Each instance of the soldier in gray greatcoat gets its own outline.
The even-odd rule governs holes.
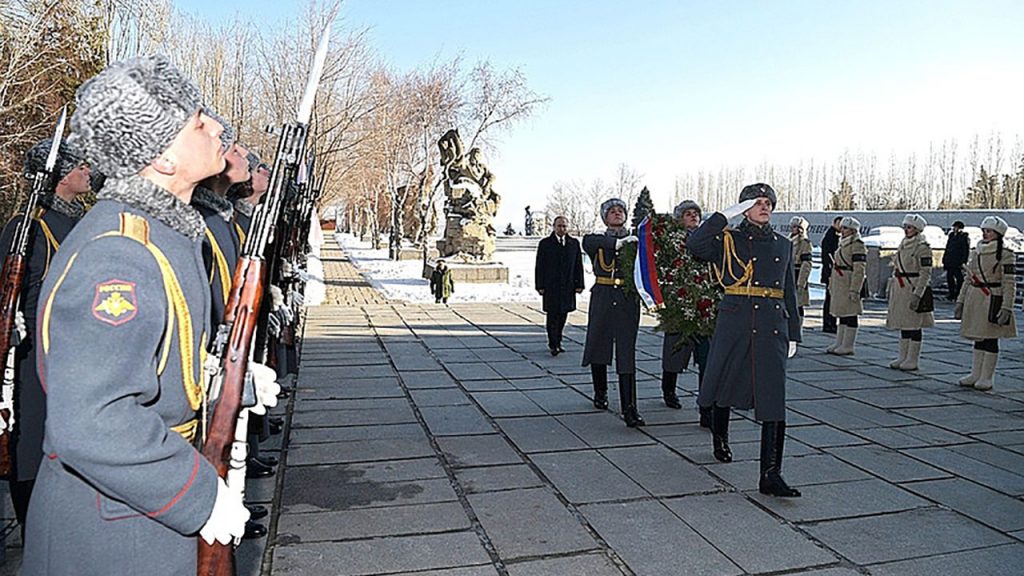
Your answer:
[[[682,406],[676,393],[678,374],[687,368],[691,355],[698,368],[698,388],[702,386],[706,369],[707,357],[710,346],[710,339],[705,336],[696,336],[689,339],[686,343],[680,344],[681,333],[665,333],[663,340],[662,355],[662,384],[663,400],[668,407],[678,409]],[[685,200],[675,207],[673,213],[674,217],[681,220],[688,231],[695,230],[700,224],[702,213],[700,206],[692,200]],[[711,428],[711,407],[699,407],[700,427]]]
[[[44,443],[45,456],[30,505],[22,573],[26,576],[46,575],[155,574],[177,575],[196,573],[197,536],[226,544],[241,536],[248,516],[239,493],[228,488],[213,466],[196,449],[200,410],[204,402],[203,347],[209,335],[209,289],[201,254],[205,224],[188,202],[196,182],[223,169],[219,122],[204,114],[200,94],[194,84],[163,57],[149,55],[113,64],[78,89],[70,139],[107,178],[95,206],[66,238],[41,289],[36,344],[48,411]]]
[[[640,318],[640,304],[638,295],[625,292],[620,253],[623,244],[638,241],[624,226],[627,208],[622,200],[614,198],[601,203],[601,217],[607,227],[606,232],[583,235],[582,249],[591,259],[595,276],[595,284],[592,288],[588,312],[588,325],[582,365],[591,367],[594,390],[593,406],[602,410],[607,408],[607,366],[612,362],[613,348],[619,381],[620,406],[627,426],[636,427],[646,424],[637,411],[635,368],[635,348]]]
[[[36,325],[36,308],[42,282],[50,268],[50,263],[58,247],[84,213],[84,206],[74,199],[90,190],[90,166],[76,150],[63,141],[59,146],[51,181],[57,185],[40,199],[40,205],[33,216],[25,262],[25,273],[21,287],[19,312],[23,314],[26,333],[16,345],[15,368],[14,426],[9,440],[14,468],[8,481],[14,511],[23,535],[32,490],[42,458],[42,441],[46,416],[45,397],[37,374],[35,349],[31,337]],[[30,179],[43,170],[53,141],[47,138],[35,146],[26,155],[23,174]],[[14,235],[22,219],[20,213],[4,227],[0,240],[3,255],[9,253],[14,241]]]
[[[756,419],[762,422],[759,492],[774,496],[795,497],[801,494],[786,484],[780,475],[785,433],[785,392],[787,355],[793,352],[801,337],[790,241],[772,230],[769,220],[776,204],[776,194],[770,186],[761,183],[744,187],[739,197],[739,204],[714,214],[688,237],[688,247],[695,256],[714,263],[726,293],[719,306],[715,332],[712,338],[705,384],[698,396],[699,405],[712,408],[712,427],[715,458],[726,463],[733,459],[728,443],[729,408],[754,409]],[[725,230],[729,218],[742,214],[746,217],[735,230]]]

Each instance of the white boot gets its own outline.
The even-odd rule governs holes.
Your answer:
[[[959,379],[959,385],[969,387],[974,385],[980,377],[984,355],[984,351],[976,348],[973,351],[972,371],[969,375]]]
[[[922,341],[918,341],[910,340],[908,346],[908,352],[904,362],[899,365],[899,369],[903,371],[913,371],[918,369],[919,358],[922,345]]]
[[[843,338],[841,346],[837,348],[833,351],[833,354],[840,355],[851,355],[854,353],[854,349],[856,337],[858,331],[858,327],[853,327],[847,326],[845,331],[843,333]]]
[[[836,331],[836,339],[834,343],[830,346],[826,348],[826,353],[834,354],[836,349],[840,348],[843,342],[843,336],[847,328],[845,325],[839,324]]]
[[[901,338],[899,342],[899,357],[891,362],[890,361],[889,367],[893,369],[899,369],[900,365],[906,360],[908,352],[909,344],[910,340],[908,339]]]
[[[988,352],[983,352],[984,355],[979,378],[974,385],[975,389],[984,391],[991,390],[994,384],[994,373],[998,359],[998,353]]]

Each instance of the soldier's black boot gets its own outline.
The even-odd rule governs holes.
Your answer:
[[[700,416],[699,423],[700,427],[710,429],[712,425],[712,407],[706,407],[698,406]]]
[[[681,409],[682,406],[676,393],[677,381],[678,373],[670,372],[663,372],[661,383],[664,403],[669,407],[675,409]]]
[[[713,437],[713,453],[716,460],[725,463],[732,462],[733,457],[728,442],[728,431],[730,412],[728,407],[723,408],[716,405],[711,408],[711,426]]]
[[[607,366],[602,364],[592,364],[591,368],[594,391],[593,404],[596,409],[603,410],[608,409],[607,387]]]
[[[801,492],[787,485],[781,475],[781,466],[785,436],[785,422],[762,422],[762,428],[760,458],[760,468],[759,493],[780,497],[801,497]]]
[[[647,424],[639,414],[637,408],[637,398],[635,374],[623,374],[619,373],[619,379],[620,399],[622,412],[624,420],[627,426],[633,428]]]

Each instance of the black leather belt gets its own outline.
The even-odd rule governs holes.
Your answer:
[[[894,277],[901,278],[915,278],[920,276],[920,274],[916,272],[907,273],[897,272]]]

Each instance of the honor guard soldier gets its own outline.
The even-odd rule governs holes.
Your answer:
[[[900,331],[900,356],[889,364],[891,368],[907,371],[917,370],[922,344],[922,329],[934,326],[933,299],[929,286],[932,270],[932,250],[922,233],[927,225],[925,219],[917,214],[907,214],[901,222],[905,235],[893,257],[893,275],[889,280],[887,291],[888,305],[886,324],[887,329]]]
[[[613,348],[619,381],[620,404],[624,421],[629,428],[646,424],[637,411],[635,367],[635,348],[640,318],[640,302],[637,293],[626,293],[619,251],[625,243],[637,243],[637,237],[630,235],[625,227],[627,208],[624,202],[616,197],[603,202],[600,207],[602,219],[607,228],[605,232],[584,235],[582,243],[583,251],[591,258],[596,284],[592,287],[588,313],[588,325],[582,365],[591,367],[594,390],[593,405],[600,410],[608,408],[607,391],[607,366],[612,362]]]
[[[800,216],[793,216],[790,221],[790,240],[793,246],[792,260],[794,267],[794,273],[796,284],[800,321],[802,326],[806,308],[810,302],[808,282],[812,269],[812,245],[807,235],[808,224],[807,220]]]
[[[971,254],[967,269],[969,278],[960,292],[955,309],[955,317],[961,320],[960,336],[974,342],[972,369],[971,374],[959,380],[960,386],[972,386],[978,390],[991,390],[994,384],[994,374],[999,354],[998,339],[1003,338],[1014,338],[1017,334],[1013,310],[1016,285],[1015,265],[1016,255],[1002,242],[1009,225],[999,216],[988,216],[981,222],[983,237]]]
[[[841,221],[839,246],[834,255],[830,278],[828,282],[830,314],[838,320],[838,324],[835,343],[825,351],[837,355],[852,355],[855,350],[855,345],[858,328],[858,316],[863,313],[864,282],[866,275],[866,248],[859,232],[860,222],[853,217],[846,217]]]
[[[13,469],[8,481],[16,518],[21,526],[23,537],[30,497],[43,455],[44,422],[46,418],[45,397],[39,381],[36,365],[36,353],[32,338],[36,325],[36,311],[41,286],[57,249],[84,213],[84,206],[75,199],[90,190],[90,167],[81,155],[65,142],[61,142],[52,176],[55,188],[41,198],[33,220],[20,295],[20,310],[26,331],[16,346],[14,382],[16,417],[10,439]],[[32,148],[25,157],[24,174],[28,179],[45,170],[47,157],[53,142],[47,138]],[[3,228],[0,244],[6,255],[14,241],[14,235],[22,217],[18,215]]]
[[[680,344],[681,333],[665,333],[663,340],[662,357],[662,385],[663,399],[667,407],[678,409],[682,407],[677,394],[677,384],[678,374],[687,368],[691,355],[698,368],[698,387],[703,385],[710,340],[707,336],[693,336],[686,343]],[[700,206],[692,200],[685,200],[674,208],[672,216],[681,221],[689,233],[700,225],[702,214]],[[707,407],[700,407],[700,427],[711,428],[711,409]]]
[[[781,475],[785,430],[785,394],[787,353],[792,354],[801,337],[790,241],[772,230],[769,220],[776,204],[776,194],[768,184],[758,183],[744,188],[739,197],[739,204],[714,214],[688,237],[688,247],[695,256],[712,263],[725,293],[719,305],[716,328],[712,337],[705,383],[698,396],[699,406],[712,407],[712,428],[715,459],[730,463],[732,454],[728,444],[729,408],[754,409],[755,418],[762,422],[759,491],[764,494],[786,497],[800,497],[800,492],[788,486]],[[728,219],[741,214],[746,218],[735,230],[726,230]]]
[[[188,574],[197,571],[197,533],[208,542],[228,543],[242,535],[247,515],[240,494],[229,489],[214,467],[196,450],[205,395],[203,366],[209,331],[209,287],[202,262],[203,219],[188,203],[196,183],[224,169],[219,123],[205,113],[197,86],[163,57],[148,55],[113,64],[78,88],[69,144],[78,146],[87,160],[108,177],[94,207],[69,234],[55,258],[40,293],[37,351],[48,412],[44,444],[45,455],[29,509],[23,575]]]

